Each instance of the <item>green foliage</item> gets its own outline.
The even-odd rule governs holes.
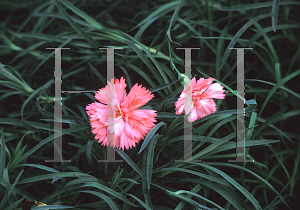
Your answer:
[[[299,180],[300,144],[299,126],[300,102],[299,84],[300,64],[299,15],[300,3],[296,1],[245,1],[205,0],[155,1],[105,0],[101,1],[85,0],[40,0],[36,1],[0,0],[1,19],[0,24],[0,125],[1,129],[0,162],[0,209],[11,210],[21,210],[28,200],[44,203],[48,206],[36,206],[31,209],[161,209],[291,209],[296,208],[300,192]],[[114,52],[115,78],[125,77],[128,91],[137,83],[143,85],[156,96],[140,109],[153,109],[157,111],[157,124],[140,143],[130,150],[115,150],[115,159],[123,162],[107,162],[107,148],[99,144],[92,135],[85,107],[95,100],[93,91],[79,94],[62,93],[62,119],[63,159],[72,162],[52,163],[44,160],[53,160],[54,142],[54,86],[53,82],[54,50],[45,50],[53,47],[70,48],[62,51],[62,91],[77,90],[97,91],[106,85],[106,51],[98,48],[119,47]],[[184,69],[184,51],[175,47],[202,48],[192,51],[192,77],[212,77],[228,91],[225,99],[216,101],[218,111],[193,123],[192,144],[193,159],[202,162],[174,162],[184,158],[184,115],[175,114],[175,103],[183,89]],[[235,163],[227,161],[236,158],[236,102],[238,98],[244,100],[244,96],[236,94],[236,51],[228,48],[254,48],[245,50],[245,158],[254,162]]]

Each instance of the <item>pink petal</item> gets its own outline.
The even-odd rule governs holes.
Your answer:
[[[94,102],[86,107],[92,129],[91,130],[98,142],[106,146],[113,146],[119,149],[128,149],[135,146],[140,140],[144,138],[147,134],[155,125],[156,120],[155,118],[157,115],[155,110],[138,110],[136,109],[146,104],[146,103],[155,96],[151,92],[144,87],[135,84],[128,95],[126,97],[126,86],[124,78],[119,79],[121,80],[115,79],[108,83],[106,87],[101,89],[95,94],[95,98],[102,103]],[[113,91],[115,93],[114,98],[114,106],[107,106],[107,95],[113,95]],[[107,116],[108,113],[114,113],[110,116]],[[107,123],[107,118],[109,119]]]
[[[122,105],[123,106],[130,108],[130,110],[136,109],[141,107],[146,104],[149,100],[150,100],[155,96],[148,90],[145,89],[147,88],[140,86],[142,85],[138,86],[138,84],[135,84],[125,99]]]
[[[185,111],[185,115],[191,113],[188,118],[189,122],[194,122],[195,120],[203,118],[203,117],[212,113],[216,111],[216,105],[212,98],[219,99],[224,99],[225,97],[224,91],[222,86],[218,83],[211,84],[216,79],[212,78],[207,78],[209,79],[200,78],[197,82],[195,77],[191,79],[191,83],[187,85],[185,90],[183,90],[179,98],[175,103],[176,114],[181,114]],[[192,94],[192,103],[184,104],[185,99],[189,99],[189,94]]]
[[[196,110],[196,107],[193,107],[191,111],[191,113],[188,117],[188,121],[191,122],[193,122],[197,120],[198,118]]]

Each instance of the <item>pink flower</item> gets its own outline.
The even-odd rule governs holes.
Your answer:
[[[92,133],[96,135],[95,138],[103,145],[109,145],[117,148],[128,149],[133,146],[146,136],[146,135],[155,125],[156,120],[155,118],[157,115],[155,110],[147,109],[137,109],[144,105],[155,96],[148,90],[140,85],[136,84],[134,85],[128,95],[127,94],[125,88],[126,87],[125,80],[123,77],[119,80],[114,78],[114,85],[112,79],[106,87],[101,89],[95,94],[95,98],[102,103],[94,102],[86,107],[87,113],[90,119],[91,129]],[[111,96],[113,95],[113,84],[115,89],[114,100],[114,107],[107,106],[107,93]],[[107,124],[107,108],[110,109],[114,116],[109,116],[115,119],[114,125],[112,124]],[[107,134],[112,137],[114,135],[114,142],[109,142],[112,138],[107,138]]]
[[[188,117],[188,122],[193,122],[206,116],[212,113],[216,112],[216,105],[213,98],[218,99],[224,99],[225,97],[224,91],[222,86],[218,83],[210,84],[216,79],[210,78],[207,79],[201,78],[197,81],[196,81],[195,76],[182,92],[179,99],[175,103],[176,114],[181,114],[185,111],[186,115],[191,113]],[[185,110],[185,105],[184,103],[185,99],[187,102],[187,107]],[[188,98],[193,99],[188,101]]]

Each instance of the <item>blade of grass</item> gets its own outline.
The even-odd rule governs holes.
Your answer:
[[[171,29],[176,20],[177,20],[179,12],[180,12],[182,5],[183,7],[184,0],[180,0],[178,3],[178,4],[174,12],[170,21],[169,27],[167,31],[167,35],[170,41],[177,44],[181,46],[179,43],[172,41],[171,36]]]
[[[153,138],[149,145],[148,152],[146,168],[146,174],[148,189],[150,189],[151,182],[152,176],[153,167],[154,151],[155,146],[157,141],[160,136],[161,135],[156,134]]]
[[[257,32],[256,34],[252,36],[248,43],[248,46],[253,46],[253,45],[256,41],[258,38],[267,33],[273,30],[273,27],[269,26],[271,27],[266,27],[258,31]],[[276,26],[276,30],[293,29],[300,28],[299,24],[286,24],[284,25],[278,25]]]
[[[188,162],[191,164],[195,164],[199,166],[201,166],[213,171],[214,172],[220,175],[233,186],[243,194],[253,205],[257,210],[262,210],[262,208],[258,202],[250,192],[243,187],[233,179],[225,173],[218,169],[210,166],[206,164],[202,163],[198,163]]]
[[[180,210],[184,207],[186,203],[183,201],[182,201],[176,206],[175,210]],[[191,192],[196,193],[202,188],[198,183],[191,191]],[[188,198],[191,198],[192,196],[193,195],[189,194],[185,196]]]
[[[272,14],[270,13],[268,14],[266,14],[260,15],[256,17],[251,19],[245,24],[239,30],[234,36],[228,45],[227,49],[226,50],[222,59],[222,62],[220,66],[219,71],[222,69],[229,56],[229,55],[232,50],[228,48],[233,48],[237,41],[244,32],[254,23],[258,21],[271,16]]]
[[[225,209],[218,205],[214,202],[213,202],[208,199],[193,192],[188,191],[184,190],[180,190],[175,192],[177,194],[186,193],[186,194],[194,196],[206,201],[209,203],[210,203],[215,206],[222,210],[226,210]]]
[[[158,172],[165,171],[166,173],[164,175],[171,173],[174,173],[171,171],[180,172],[178,171],[183,172],[191,174],[193,174],[202,178],[204,178],[211,181],[215,182],[221,185],[230,186],[228,182],[227,181],[220,178],[219,178],[209,175],[202,173],[187,169],[181,168],[162,168],[162,169],[155,171]]]
[[[86,183],[81,186],[84,187],[94,187],[105,192],[110,194],[115,197],[131,205],[136,207],[136,205],[134,204],[124,196],[108,187],[105,186],[101,184],[92,182],[88,182],[90,183]]]
[[[283,203],[288,207],[289,207],[285,200],[284,199],[276,189],[267,181],[257,174],[253,172],[253,171],[246,168],[247,167],[242,167],[238,165],[234,164],[224,163],[206,163],[209,165],[224,166],[236,168],[240,170],[246,171],[247,172],[251,174],[256,177],[264,183],[278,195],[276,196],[279,196]]]
[[[269,100],[278,88],[291,79],[295,77],[300,74],[300,69],[298,69],[298,70],[288,75],[280,80],[269,92],[265,99],[259,112],[258,116],[262,116],[261,115]]]
[[[65,209],[74,208],[73,206],[57,205],[48,205],[44,206],[40,206],[32,207],[31,210],[45,210],[45,208],[50,209],[55,209],[53,210],[58,209]]]
[[[152,208],[152,204],[150,190],[148,187],[148,181],[147,179],[151,177],[142,177],[142,191],[144,195],[145,203]],[[149,147],[146,147],[145,152],[142,158],[142,169],[143,173],[147,174],[147,160]]]
[[[3,177],[4,171],[6,160],[5,142],[3,128],[2,126],[1,135],[1,153],[0,158],[1,156],[0,163],[0,179],[4,178]]]
[[[49,142],[53,140],[54,138],[54,134],[50,136],[43,140],[38,144],[30,150],[23,155],[22,156],[18,161],[17,163],[19,163],[30,156],[32,154],[44,145]],[[91,127],[90,126],[90,125],[86,123],[87,124],[83,124],[77,125],[67,129],[63,129],[62,131],[62,135],[68,134],[74,132],[78,132],[76,131],[83,130]]]
[[[63,4],[69,9],[82,18],[88,23],[92,26],[98,29],[105,29],[105,27],[88,15],[80,10],[71,3],[69,1],[65,0],[58,0]]]
[[[239,11],[243,10],[258,9],[266,7],[271,7],[273,4],[273,2],[265,2],[261,3],[258,3],[248,4],[240,6],[234,6],[230,7],[220,8],[217,10],[224,11]],[[280,4],[278,5],[296,5],[300,6],[300,3],[297,1],[282,1],[278,3]]]
[[[53,0],[58,9],[62,14],[65,18],[66,20],[73,29],[84,38],[85,38],[86,41],[90,43],[92,47],[97,48],[102,46],[96,41],[92,38],[76,24],[67,13],[65,10],[58,1],[59,0]]]
[[[110,207],[113,210],[119,210],[120,208],[116,206],[116,204],[107,196],[102,193],[94,191],[88,190],[86,191],[80,191],[82,192],[91,194],[96,196],[100,198],[106,202]]]
[[[151,208],[145,203],[137,197],[131,194],[127,194],[130,196],[140,203],[146,210],[152,210],[152,208]]]
[[[129,165],[139,174],[144,177],[145,177],[145,175],[142,171],[133,161],[126,153],[122,150],[115,149],[115,150]]]
[[[92,154],[93,141],[89,140],[86,147],[86,158],[88,162],[89,165],[92,166],[93,166],[92,158],[91,154],[92,156],[91,152]]]
[[[21,202],[26,198],[24,197],[25,198],[21,198],[21,199],[14,202],[15,203],[10,204],[10,206],[5,208],[4,210],[13,210],[17,208],[15,207],[18,207]]]
[[[149,133],[147,135],[138,153],[139,154],[144,150],[151,140],[154,135],[161,126],[165,124],[164,122],[161,122],[159,123],[151,129]]]
[[[278,112],[274,114],[270,117],[262,124],[255,130],[255,134],[254,137],[256,137],[260,135],[262,130],[271,124],[273,124],[277,119],[281,117],[286,109],[286,107],[282,109]]]
[[[272,26],[274,33],[276,32],[276,28],[278,19],[279,5],[279,1],[281,0],[273,0],[272,11]]]
[[[153,185],[162,190],[168,194],[175,197],[180,199],[192,205],[197,208],[199,208],[205,210],[212,210],[212,209],[202,205],[198,203],[190,198],[188,198],[184,196],[179,195],[174,192],[168,190],[158,185],[154,184]]]

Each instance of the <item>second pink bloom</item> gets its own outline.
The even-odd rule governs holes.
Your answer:
[[[185,112],[186,115],[190,114],[187,120],[190,122],[193,122],[206,116],[212,113],[216,112],[216,105],[213,99],[224,99],[225,97],[224,91],[222,86],[218,83],[211,84],[216,79],[210,78],[206,79],[202,78],[196,81],[195,76],[182,92],[179,99],[175,103],[176,114],[181,114]],[[193,99],[186,104],[189,107],[185,108],[184,102],[187,97]]]

